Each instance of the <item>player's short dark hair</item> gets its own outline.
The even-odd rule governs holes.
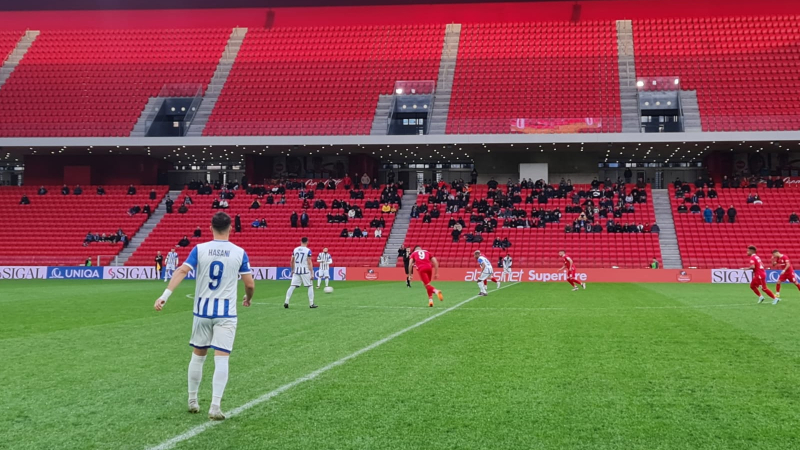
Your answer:
[[[775,249],[771,252],[774,253],[779,253],[779,250],[777,249]]]
[[[758,251],[757,250],[757,248],[755,246],[751,245],[752,246],[748,246],[748,250],[750,250],[754,252]]]
[[[223,212],[218,212],[213,215],[211,222],[211,225],[214,231],[221,233],[227,232],[231,225],[231,217],[227,213]]]
[[[301,239],[301,243],[306,244],[309,242],[309,238],[307,237],[302,237]]]
[[[421,246],[420,245],[416,245],[414,248],[415,250],[417,249],[421,249]]]

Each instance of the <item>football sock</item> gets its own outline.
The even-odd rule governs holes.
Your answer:
[[[322,280],[323,279],[319,278],[318,277],[317,282],[318,280],[317,287],[320,287],[322,282]]]
[[[779,294],[781,289],[781,283],[777,283],[776,286],[775,292]]]
[[[296,286],[290,286],[286,293],[285,304],[289,304],[289,302],[294,290],[296,289]]]
[[[479,288],[479,292],[482,293],[484,292],[484,285],[482,281],[478,281],[477,283]]]
[[[212,406],[220,407],[221,400],[228,380],[229,366],[228,367],[229,360],[229,356],[215,356],[215,369],[213,377],[212,389]]]
[[[329,285],[329,279],[327,278],[325,278],[325,286],[328,287]]]
[[[193,353],[188,368],[188,391],[190,400],[197,400],[197,395],[202,378],[202,373],[204,362],[207,356],[199,356]]]
[[[314,303],[314,294],[313,285],[308,287],[308,291],[309,305],[313,305]]]

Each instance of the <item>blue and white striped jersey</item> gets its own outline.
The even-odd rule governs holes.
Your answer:
[[[236,317],[237,291],[239,275],[250,274],[249,258],[244,250],[228,241],[215,240],[197,245],[183,264],[195,270],[196,288],[194,302],[194,316],[208,318],[225,318]]]
[[[511,257],[509,256],[505,256],[502,261],[503,264],[503,268],[511,268],[513,262]]]
[[[175,252],[169,252],[167,256],[166,262],[166,266],[169,267],[173,268],[177,267],[178,263],[178,254]]]
[[[484,266],[483,271],[485,273],[493,272],[493,267],[489,259],[482,255],[478,258],[478,264],[479,266],[483,265]]]
[[[303,275],[309,274],[308,262],[312,254],[311,250],[307,247],[299,246],[294,249],[293,253],[294,263],[294,274]]]
[[[319,254],[317,258],[317,262],[319,265],[321,271],[328,271],[332,263],[332,256],[328,253],[324,252]]]

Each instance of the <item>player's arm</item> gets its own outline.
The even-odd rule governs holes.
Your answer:
[[[245,297],[243,301],[243,307],[249,307],[254,294],[255,283],[252,274],[242,274],[242,280],[244,284],[245,290]]]
[[[439,273],[439,265],[438,261],[435,257],[431,257],[431,261],[433,265],[434,271],[434,279],[438,279]]]
[[[174,290],[176,289],[189,273],[193,269],[189,265],[185,264],[181,266],[174,272],[166,290],[162,294],[155,302],[154,307],[157,311],[161,311]]]
[[[787,258],[785,261],[785,265],[783,271],[782,270],[782,275],[787,273],[789,272],[789,268],[792,267],[791,263]]]
[[[307,262],[312,281],[314,278],[315,280],[315,274],[314,272],[312,260],[309,258],[308,257]]]

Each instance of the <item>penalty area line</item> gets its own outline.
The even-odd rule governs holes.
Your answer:
[[[398,337],[440,317],[480,297],[476,295],[414,324],[398,331],[346,356],[280,387],[248,402],[225,413],[227,418],[233,418],[305,382],[313,380],[323,374],[355,358],[393,340]],[[146,448],[150,450],[167,450],[204,432],[213,427],[226,422],[222,421],[209,421],[192,428],[157,445]],[[518,282],[503,285],[500,290],[519,283]]]

